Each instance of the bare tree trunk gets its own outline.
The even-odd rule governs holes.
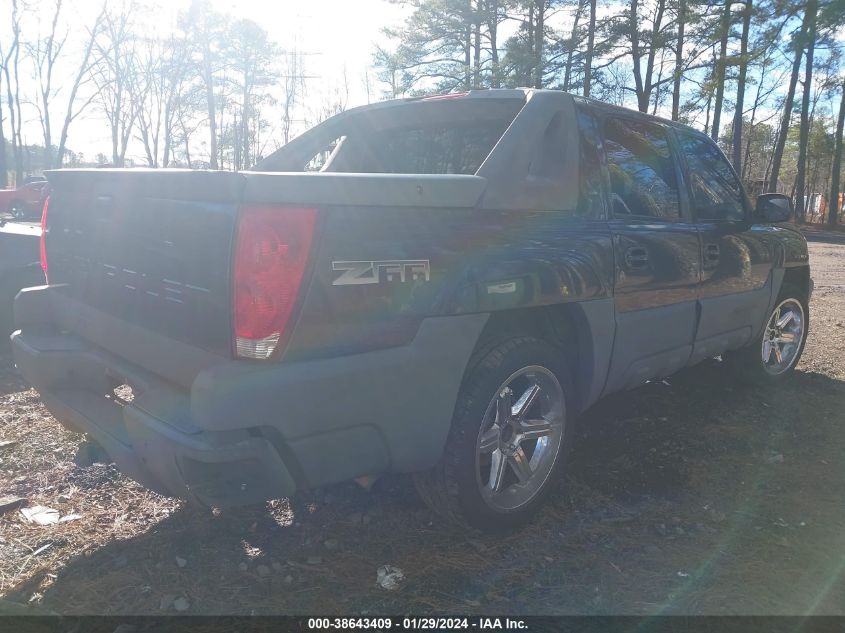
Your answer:
[[[12,156],[12,164],[17,163],[18,149],[17,138],[15,134],[15,100],[12,91],[12,77],[8,67],[12,62],[12,56],[19,44],[20,30],[18,20],[18,6],[16,1],[12,0],[12,33],[14,37],[8,51],[4,53],[2,49],[3,42],[0,42],[0,67],[6,80],[6,95],[9,108],[9,123],[11,128]],[[3,136],[3,173],[2,177],[4,186],[8,185],[8,180],[6,162],[6,140]],[[3,118],[0,116],[0,129],[3,125]],[[0,136],[2,136],[2,130],[0,130]]]
[[[6,156],[6,142],[3,123],[3,116],[2,99],[0,99],[0,189],[8,187],[8,180]],[[0,72],[0,95],[2,95],[2,80],[3,74]],[[0,62],[2,62],[2,57],[0,57]]]
[[[804,206],[805,210],[804,215],[802,218],[802,222],[812,222],[812,215],[810,212],[810,208],[812,205],[814,188],[812,180],[805,178],[804,189],[805,200],[804,198]],[[805,174],[812,174],[812,157],[808,155],[805,161]]]
[[[654,90],[654,99],[653,104],[652,115],[656,115],[659,104],[660,98],[660,92],[659,88]],[[661,58],[661,63],[656,84],[656,86],[660,86],[662,82],[663,65]]]
[[[473,11],[472,4],[472,0],[467,0],[466,5],[464,19],[464,39],[463,43],[464,53],[464,90],[470,90],[472,83],[472,71],[471,67],[472,59],[472,15]]]
[[[675,59],[673,78],[672,109],[672,113],[671,117],[673,121],[679,120],[680,96],[682,76],[683,58],[686,17],[686,0],[678,0],[678,26],[676,42]]]
[[[216,145],[218,150],[217,159],[218,168],[225,170],[226,166],[225,158],[224,154],[225,150],[225,137],[227,128],[226,123],[226,119],[227,103],[225,98],[221,98],[221,101],[219,105],[219,119],[217,127],[219,131]]]
[[[741,172],[742,144],[742,135],[745,87],[748,63],[748,43],[752,6],[752,0],[747,0],[743,9],[743,24],[741,37],[738,81],[733,126],[732,159],[734,168],[737,172]]]
[[[16,186],[20,186],[23,181],[23,156],[24,146],[22,136],[22,111],[20,97],[20,74],[19,65],[20,55],[19,24],[16,20],[15,29],[16,27],[15,41],[16,43],[13,60],[13,66],[15,79],[14,96],[14,107],[17,115],[13,123],[13,136],[16,140],[17,151],[14,158],[15,162]]]
[[[240,169],[246,169],[250,164],[249,122],[250,118],[250,96],[251,88],[248,76],[249,72],[244,72],[244,78],[243,101],[243,110],[241,120],[241,141],[243,148]]]
[[[527,30],[527,36],[528,52],[533,61],[534,33],[534,16],[535,6],[533,0],[531,0],[529,7]]]
[[[20,32],[20,18],[17,0],[12,0],[12,29],[13,37],[11,45],[8,51],[1,59],[7,86],[7,104],[9,108],[12,153],[16,179],[15,184],[19,186],[23,176],[21,124],[20,90],[18,70],[19,66]]]
[[[756,115],[757,110],[761,102],[761,95],[763,83],[763,78],[767,65],[764,63],[761,73],[760,81],[758,83],[756,93],[749,123],[745,148],[744,157],[742,161],[742,168],[739,173],[742,181],[746,180],[753,134],[755,129]]]
[[[46,167],[51,164],[52,134],[50,115],[50,103],[52,96],[52,79],[55,63],[64,43],[64,39],[57,42],[56,38],[57,28],[62,6],[62,0],[56,0],[50,33],[46,41],[44,50],[41,49],[41,41],[38,42],[35,56],[39,83],[40,111],[41,123],[44,141],[44,158],[43,163]]]
[[[718,141],[721,119],[721,114],[724,97],[724,90],[727,62],[727,50],[730,31],[731,13],[731,0],[724,0],[725,4],[720,26],[720,50],[715,69],[716,94],[715,99],[713,121],[711,128],[710,135],[713,140]]]
[[[795,41],[795,52],[787,94],[784,103],[782,119],[773,154],[771,171],[769,176],[767,192],[776,192],[782,160],[790,124],[795,93],[803,54],[804,40],[809,22],[809,17],[806,13],[798,36]]]
[[[501,85],[501,81],[499,63],[499,56],[497,39],[498,21],[498,0],[488,0],[487,8],[488,16],[488,37],[490,42],[491,54],[491,86],[498,89]]]
[[[480,8],[479,4],[481,0],[476,0],[476,10],[473,16],[473,30],[474,40],[473,63],[473,88],[481,88],[480,74],[481,70],[481,21]]]
[[[74,111],[74,107],[79,89],[85,77],[88,73],[92,65],[90,61],[95,42],[104,14],[104,8],[97,17],[89,33],[89,37],[83,57],[71,87],[70,93],[68,98],[66,111],[54,164],[54,168],[62,168],[63,160],[70,126],[73,121],[91,102],[90,98],[82,107]]]
[[[810,99],[812,91],[813,64],[816,34],[816,20],[817,0],[809,0],[806,10],[809,20],[807,35],[807,49],[800,125],[799,134],[799,151],[797,163],[796,190],[795,206],[802,223],[806,218],[805,200],[806,161],[809,130]]]
[[[828,223],[831,227],[836,225],[838,221],[838,214],[841,208],[839,201],[840,191],[840,178],[842,162],[843,148],[843,128],[845,128],[845,81],[843,81],[841,98],[837,122],[831,177],[831,185],[829,202]]]
[[[118,124],[116,123],[111,126],[112,156],[112,166],[117,167],[122,167],[119,157],[119,131]],[[115,116],[120,117],[121,113],[121,109],[119,105]],[[118,97],[119,100],[121,97]]]
[[[233,116],[232,135],[231,145],[232,145],[232,171],[241,171],[241,166],[243,145],[242,138],[242,125],[238,118],[238,114],[236,112]]]
[[[534,87],[539,89],[543,87],[544,65],[543,59],[545,38],[545,22],[546,0],[535,0],[537,6],[536,27],[534,34],[535,40],[534,48],[535,60],[535,68]]]
[[[578,0],[572,28],[568,43],[567,60],[565,66],[565,70],[563,84],[563,90],[568,92],[569,88],[571,75],[573,56],[577,45],[578,27],[582,10],[584,6],[584,0]]]
[[[767,161],[766,167],[764,175],[764,192],[768,187],[769,177],[771,172],[772,164],[772,160],[773,156],[770,152],[769,158]]]
[[[214,90],[214,80],[211,56],[211,45],[209,40],[208,25],[206,24],[203,29],[203,34],[202,69],[205,88],[209,133],[209,165],[211,169],[218,169],[218,149],[216,108]]]
[[[217,137],[217,125],[215,107],[215,100],[212,79],[210,69],[207,69],[205,74],[206,80],[206,99],[209,130],[209,153],[210,157],[209,161],[211,169],[218,169],[218,163],[217,156],[218,152]]]
[[[639,0],[630,0],[629,27],[630,32],[629,35],[631,42],[632,68],[635,84],[635,90],[638,102],[638,107],[641,112],[646,112],[648,107],[648,97],[645,98],[645,103],[642,102],[645,95],[640,65],[641,55],[639,43],[638,2]]]
[[[648,54],[646,58],[646,74],[643,89],[643,94],[639,102],[641,112],[647,112],[652,90],[655,86],[652,81],[653,77],[656,56],[658,48],[656,43],[660,32],[666,5],[666,0],[658,0],[657,10],[652,27],[651,40]]]
[[[592,60],[595,36],[596,12],[596,0],[589,0],[590,8],[590,18],[588,32],[588,40],[585,58],[584,69],[584,84],[583,95],[588,98],[590,96]]]
[[[190,151],[190,137],[183,125],[184,146],[186,157],[186,161],[189,169],[193,168]]]
[[[806,205],[808,212],[810,212],[817,197],[815,193],[817,190],[818,172],[817,168],[817,161],[811,161],[812,156],[808,156],[807,161],[807,173],[812,175],[812,176],[808,183],[807,190],[807,198]],[[815,219],[815,213],[811,213],[811,217]]]
[[[170,162],[171,149],[173,138],[173,111],[175,95],[178,88],[173,88],[174,91],[168,99],[165,106],[164,121],[165,128],[164,132],[162,158],[162,167],[167,168]]]
[[[706,115],[704,132],[709,136],[710,132],[712,103],[713,99],[713,94],[712,90],[708,90],[707,92]],[[713,58],[714,64],[715,68],[715,61],[716,57],[714,52]]]
[[[302,55],[296,49],[285,52],[284,97],[282,103],[282,135],[284,144],[289,143],[292,128],[294,108],[303,92],[305,71],[302,61]],[[397,68],[392,74],[392,98],[398,98],[400,93]]]

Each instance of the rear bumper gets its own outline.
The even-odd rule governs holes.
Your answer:
[[[46,406],[63,425],[93,437],[126,474],[155,491],[212,505],[230,506],[287,496],[297,490],[387,471],[413,471],[430,467],[440,458],[464,369],[487,315],[425,319],[411,345],[332,359],[295,363],[262,364],[224,359],[197,372],[189,388],[163,378],[162,374],[103,348],[61,327],[42,311],[37,322],[19,322],[12,339],[15,360],[24,378],[39,391]],[[50,293],[50,286],[21,292],[16,301],[16,315],[33,314],[25,303],[32,301],[43,307],[49,304],[40,293]],[[114,387],[123,384],[131,385],[134,397],[129,403],[114,396]],[[159,361],[165,366],[170,360],[163,353]]]
[[[47,408],[65,427],[87,434],[100,444],[123,472],[145,486],[163,494],[193,499],[211,505],[230,505],[289,495],[297,488],[293,476],[268,438],[251,435],[248,429],[211,433],[200,430],[191,423],[189,397],[178,390],[136,371],[118,359],[91,346],[75,336],[53,332],[26,334],[19,331],[11,336],[16,364],[26,381],[38,389]],[[110,395],[115,386],[124,383],[143,388],[131,403],[125,403]],[[144,404],[152,404],[156,414],[150,412]]]

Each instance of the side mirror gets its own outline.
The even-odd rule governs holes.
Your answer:
[[[793,214],[793,209],[791,199],[787,196],[783,194],[773,193],[758,195],[756,206],[756,215],[760,220],[771,223],[786,222],[790,220]]]

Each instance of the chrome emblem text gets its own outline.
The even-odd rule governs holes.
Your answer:
[[[426,260],[393,260],[371,261],[332,261],[333,271],[343,271],[331,284],[336,286],[345,285],[377,284],[383,281],[389,282],[430,281],[430,261]]]

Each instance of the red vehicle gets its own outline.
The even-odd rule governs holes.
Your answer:
[[[46,194],[47,180],[41,179],[28,181],[16,189],[0,189],[0,213],[9,213],[16,219],[39,218]]]

